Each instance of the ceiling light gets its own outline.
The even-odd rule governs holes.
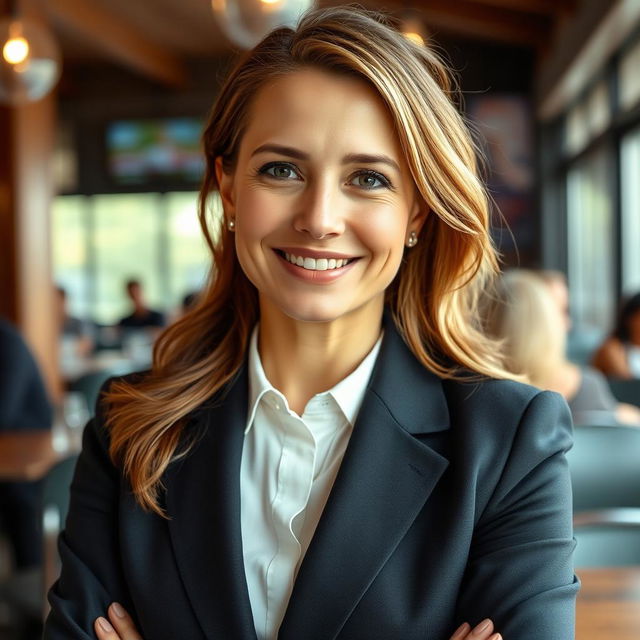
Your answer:
[[[427,39],[427,31],[424,25],[422,15],[416,10],[404,11],[400,16],[400,20],[399,29],[404,36],[409,40],[421,46],[424,46]]]
[[[227,37],[236,45],[246,49],[252,48],[270,31],[279,26],[292,26],[296,24],[302,14],[313,6],[315,0],[211,0],[212,9],[218,23]]]
[[[39,100],[51,90],[58,80],[61,69],[60,54],[55,40],[47,28],[34,20],[20,15],[17,8],[17,1],[10,3],[9,15],[0,19],[0,49],[3,53],[0,57],[0,102],[14,106]]]

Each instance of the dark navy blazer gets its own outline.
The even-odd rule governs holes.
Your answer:
[[[492,617],[506,640],[571,640],[574,636],[574,606],[578,585],[573,572],[570,480],[564,453],[572,444],[569,412],[561,396],[509,381],[462,382],[441,380],[418,362],[388,321],[382,347],[335,484],[302,564],[278,638],[284,640],[447,640],[461,622]],[[240,524],[240,464],[248,402],[246,370],[241,372],[226,394],[196,412],[189,426],[203,434],[189,456],[172,464],[165,473],[163,501],[169,521],[138,508],[121,474],[107,458],[108,438],[100,414],[87,428],[73,486],[70,511],[60,543],[62,575],[49,594],[52,610],[46,624],[45,639],[93,638],[92,623],[116,599],[134,615],[145,640],[256,640],[243,564]]]

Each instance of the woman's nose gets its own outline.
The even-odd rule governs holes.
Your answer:
[[[300,208],[294,220],[294,227],[298,232],[306,233],[317,240],[340,235],[344,232],[344,208],[345,204],[339,190],[333,189],[327,185],[318,185],[307,190],[299,203]]]

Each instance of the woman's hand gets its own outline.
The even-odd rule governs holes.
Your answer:
[[[94,627],[98,640],[143,640],[141,635],[137,631],[131,618],[121,605],[113,602],[108,610],[108,619],[101,617],[97,618],[94,623]]]
[[[473,629],[471,629],[470,625],[466,622],[461,625],[450,638],[450,640],[502,640],[502,636],[498,633],[494,633],[494,627],[493,623],[490,619],[486,619],[481,622]]]
[[[135,627],[131,618],[119,603],[112,603],[108,610],[108,619],[101,617],[95,620],[94,627],[98,640],[143,640]],[[494,627],[490,618],[479,623],[473,630],[467,622],[461,625],[451,637],[450,640],[502,640],[502,636],[498,633],[493,633]]]

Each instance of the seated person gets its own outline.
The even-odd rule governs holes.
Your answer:
[[[597,420],[612,423],[640,424],[640,410],[633,406],[620,403],[614,398],[603,375],[592,367],[580,367],[566,358],[566,338],[569,325],[566,314],[543,278],[534,272],[520,269],[507,272],[503,275],[498,290],[498,295],[489,303],[486,314],[487,330],[497,338],[502,339],[508,366],[512,372],[523,375],[535,386],[560,393],[567,401],[576,424]]]
[[[62,286],[56,286],[57,313],[62,351],[62,356],[68,355],[84,357],[90,354],[94,346],[93,331],[90,323],[73,316],[69,312],[67,306],[67,292]]]
[[[0,318],[0,431],[50,429],[52,422],[52,410],[43,381],[34,358],[22,337],[12,325]],[[16,569],[28,569],[41,564],[40,501],[40,482],[0,482],[0,524],[8,536],[13,549]]]
[[[609,377],[624,379],[640,378],[640,293],[637,293],[626,301],[621,308],[614,330],[597,351],[592,361],[592,365]]]
[[[129,315],[122,318],[117,325],[124,329],[135,329],[160,328],[165,326],[165,318],[163,313],[152,309],[146,306],[141,281],[133,279],[126,282],[126,292],[133,305],[133,312]]]

